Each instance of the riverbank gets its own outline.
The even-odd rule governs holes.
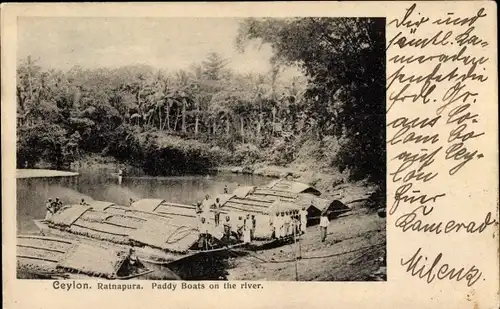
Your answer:
[[[286,166],[280,166],[262,162],[253,164],[241,165],[228,165],[211,168],[207,173],[254,175],[275,179],[290,177],[296,181],[307,184],[317,189],[322,193],[322,197],[328,199],[336,199],[352,208],[379,208],[385,206],[385,194],[375,185],[365,180],[357,181],[349,181],[348,172],[341,173],[333,168],[323,166],[318,162],[310,160],[303,160],[299,163],[293,163]],[[110,173],[115,173],[120,167],[126,175],[143,176],[147,174],[144,170],[126,163],[123,163],[112,157],[107,157],[99,155],[87,155],[76,161],[71,164],[71,170],[83,173],[105,172]],[[372,199],[375,192],[375,200]]]
[[[76,176],[80,174],[76,172],[74,172],[63,171],[44,169],[17,169],[16,172],[16,178],[20,179],[21,178],[28,178],[49,177],[63,177]]]
[[[305,235],[301,236],[300,243],[300,253],[298,244],[293,244],[266,250],[254,252],[246,256],[233,258],[230,262],[228,280],[267,280],[288,281],[356,281],[365,281],[386,280],[385,250],[386,246],[386,220],[365,210],[349,214],[331,221],[328,230],[328,234],[325,242],[320,242],[320,232],[318,226],[308,227]],[[295,263],[296,256],[299,257]]]
[[[332,168],[319,168],[318,165],[312,162],[303,162],[300,164],[292,164],[288,166],[279,166],[260,162],[252,165],[228,166],[221,166],[210,169],[210,173],[252,175],[268,177],[272,180],[287,177],[292,177],[295,181],[304,183],[312,186],[322,192],[322,197],[329,199],[338,199],[351,208],[362,208],[366,206],[373,208],[383,207],[385,204],[384,199],[375,202],[380,205],[367,205],[372,194],[379,191],[378,187],[366,181],[349,181],[347,173],[340,173]],[[145,172],[136,167],[120,162],[112,157],[105,157],[97,155],[88,155],[71,164],[71,170],[83,173],[104,172],[115,173],[119,168],[123,170],[125,175],[130,174],[137,176],[141,175],[145,175]]]
[[[258,163],[254,165],[238,166],[226,166],[215,168],[217,172],[227,172],[239,174],[250,174],[278,179],[280,178],[291,177],[296,181],[308,184],[315,187],[321,191],[325,192],[338,185],[343,184],[348,182],[347,175],[336,172],[333,170],[316,170],[311,166],[302,165],[298,166],[288,166],[288,167],[272,165],[263,163]]]
[[[377,186],[365,180],[357,181],[349,181],[347,174],[339,173],[333,170],[327,170],[315,171],[313,167],[295,165],[288,167],[260,164],[246,166],[229,166],[216,168],[216,172],[243,174],[249,174],[273,178],[277,179],[285,177],[292,177],[295,181],[307,184],[317,189],[322,193],[321,196],[328,199],[337,199],[352,208],[358,208],[366,206],[373,194],[380,190]],[[372,208],[382,207],[386,204],[381,200],[376,202],[381,205],[368,205]]]

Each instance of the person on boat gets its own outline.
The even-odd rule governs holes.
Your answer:
[[[285,235],[283,236],[289,236],[291,233],[290,225],[291,223],[291,217],[290,212],[285,212],[284,221],[284,227]]]
[[[140,262],[136,254],[134,249],[132,248],[130,248],[128,257],[130,265],[133,266],[138,266]]]
[[[62,203],[59,198],[60,197],[56,197],[55,201],[52,204],[53,212],[54,214],[58,212],[62,207]]]
[[[49,220],[52,217],[53,213],[53,207],[52,205],[53,203],[51,198],[49,198],[45,205],[46,209],[46,213],[45,220]]]
[[[301,235],[301,227],[300,216],[299,211],[297,211],[295,216],[296,220],[296,233],[297,235]]]
[[[326,239],[327,233],[327,229],[329,225],[329,221],[326,210],[325,210],[321,213],[320,222],[320,232],[321,242],[324,242]]]
[[[306,232],[307,221],[307,217],[308,211],[307,213],[306,207],[302,207],[302,208],[299,213],[300,219],[300,230],[302,234],[305,234]]]
[[[239,216],[238,219],[237,226],[237,230],[238,240],[241,240],[243,236],[244,222],[242,216]]]
[[[210,196],[207,194],[205,197],[205,198],[202,203],[202,211],[204,214],[207,219],[208,217],[208,213],[209,213],[212,206],[210,199]]]
[[[196,203],[195,210],[196,214],[199,220],[201,217],[201,215],[203,211],[202,208],[202,203],[203,202],[199,201]]]
[[[219,198],[216,198],[214,208],[214,214],[215,226],[219,226],[220,224],[220,218],[221,208],[222,206],[220,202]]]
[[[201,217],[200,225],[199,228],[200,236],[200,240],[199,244],[200,248],[207,248],[208,246],[209,233],[210,227],[206,218],[205,217]]]
[[[250,243],[251,241],[252,219],[251,221],[251,219],[250,214],[247,214],[245,221],[244,219],[244,224],[243,235],[244,243]]]
[[[232,225],[230,221],[230,217],[228,214],[225,219],[225,221],[223,225],[224,227],[224,238],[228,241],[230,240],[232,231]]]
[[[281,212],[280,216],[278,217],[278,221],[279,237],[277,238],[282,238],[286,235],[285,232],[285,213],[283,212]]]
[[[253,215],[251,217],[252,225],[251,232],[251,236],[250,234],[252,241],[254,238],[256,227],[256,219],[255,215]]]
[[[294,213],[294,217],[293,215],[292,220],[293,234],[296,238],[299,234],[300,230],[300,219],[298,214]]]
[[[224,187],[224,194],[228,194],[228,190],[227,183]]]
[[[279,212],[274,213],[276,214],[270,216],[270,221],[272,238],[279,238],[278,233],[279,235],[279,229],[277,228],[278,224]]]

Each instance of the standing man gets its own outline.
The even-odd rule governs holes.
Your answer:
[[[196,204],[195,211],[198,218],[200,220],[201,215],[202,211],[202,202],[200,201],[199,200]]]
[[[224,194],[228,194],[228,190],[227,183],[224,187]]]
[[[118,170],[118,184],[120,185],[122,184],[123,172],[123,171],[120,167]]]
[[[252,222],[251,237],[252,241],[254,238],[254,237],[256,226],[256,219],[255,215],[252,215],[251,218],[252,218]]]
[[[302,208],[299,213],[300,217],[300,230],[302,234],[304,234],[306,233],[307,221],[307,215],[308,213],[305,207],[302,207]]]
[[[327,229],[329,225],[329,221],[326,210],[324,210],[321,215],[320,222],[321,241],[322,242],[324,242],[326,238],[327,234]]]
[[[281,212],[281,214],[278,218],[279,237],[279,238],[283,238],[286,234],[285,233],[285,216],[284,212]]]
[[[208,216],[207,216],[210,211],[212,205],[210,200],[210,196],[207,194],[205,197],[205,198],[202,203],[202,211],[204,216],[208,219]]]
[[[230,221],[230,217],[228,214],[226,217],[226,220],[223,225],[224,227],[224,237],[225,237],[227,241],[229,241],[231,236],[232,226]]]
[[[285,235],[283,236],[289,236],[291,233],[291,215],[289,211],[285,212],[284,223],[284,227]]]
[[[52,199],[49,198],[45,205],[46,209],[46,213],[45,220],[49,220],[51,217],[53,213]]]
[[[207,249],[208,248],[209,232],[210,227],[205,217],[201,217],[201,219],[199,223],[199,227],[200,237],[199,247]]]
[[[299,234],[299,226],[300,222],[299,219],[299,215],[295,214],[292,217],[292,221],[293,233],[294,239],[298,239],[297,238]]]
[[[62,206],[62,202],[60,201],[59,197],[56,197],[56,198],[52,205],[53,205],[53,213],[55,213],[59,211]]]
[[[240,216],[238,217],[237,228],[238,239],[240,242],[243,236],[244,222],[242,216]]]
[[[222,205],[221,204],[219,198],[216,198],[215,205],[214,213],[215,215],[214,219],[215,221],[215,226],[219,226],[220,222],[220,214]]]
[[[251,235],[252,223],[251,219],[250,214],[247,214],[246,218],[244,221],[244,229],[243,233],[244,243],[248,243],[247,244],[251,242]]]

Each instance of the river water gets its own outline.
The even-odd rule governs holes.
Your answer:
[[[230,192],[240,185],[252,185],[259,186],[269,183],[272,179],[265,177],[249,175],[227,174],[221,174],[206,176],[156,177],[123,177],[120,182],[117,177],[108,173],[86,173],[78,176],[68,177],[50,177],[17,179],[17,233],[30,233],[38,230],[32,220],[44,218],[45,214],[45,201],[49,198],[54,199],[58,196],[64,204],[71,203],[79,203],[82,198],[88,201],[96,200],[107,201],[127,206],[130,198],[137,200],[143,198],[158,198],[173,202],[190,204],[202,199],[207,193],[211,196],[223,193],[226,184]]]

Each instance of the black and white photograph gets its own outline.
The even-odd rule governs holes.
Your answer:
[[[308,281],[386,281],[386,19],[377,17],[298,17],[274,18],[192,17],[63,17],[25,16],[17,18],[16,107],[16,258],[18,279],[168,280]]]

